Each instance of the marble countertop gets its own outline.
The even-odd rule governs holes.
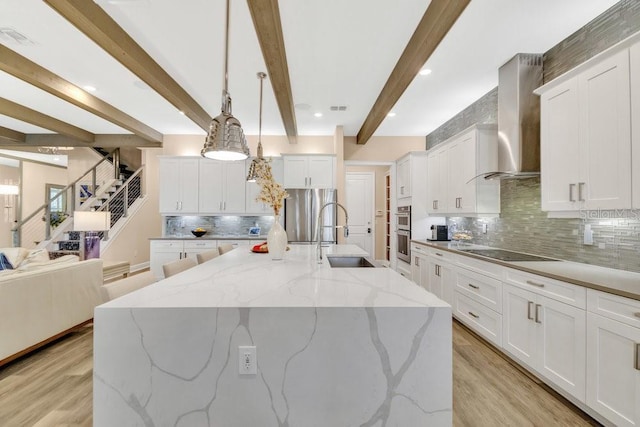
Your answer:
[[[291,245],[283,260],[277,261],[271,260],[269,254],[251,253],[249,244],[241,246],[219,257],[100,306],[104,308],[177,307],[281,307],[356,307],[449,307],[446,303],[389,268],[331,268],[325,255],[321,264],[316,261],[316,245]],[[356,245],[333,245],[323,248],[323,254],[352,255],[367,255]]]
[[[439,249],[505,266],[534,274],[618,295],[634,299],[640,300],[640,273],[568,261],[527,261],[511,262],[498,260],[462,251],[461,248],[468,249],[472,248],[489,249],[488,247],[475,245],[466,245],[460,248],[455,242],[436,242],[415,240],[411,242]]]
[[[200,237],[196,237],[191,234],[186,235],[178,236],[173,236],[153,237],[148,240],[267,240],[267,234],[261,235],[222,235],[208,234]]]

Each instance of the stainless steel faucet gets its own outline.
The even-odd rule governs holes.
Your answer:
[[[344,233],[344,237],[347,238],[349,234],[348,223],[348,215],[347,211],[345,207],[339,203],[335,202],[330,202],[323,205],[320,210],[318,215],[316,232],[318,241],[317,242],[317,251],[318,263],[322,263],[322,251],[321,247],[322,235],[321,231],[323,227],[322,217],[322,213],[324,209],[328,206],[332,205],[336,205],[340,207],[344,211],[345,217]]]

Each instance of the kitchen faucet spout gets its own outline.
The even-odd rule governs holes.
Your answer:
[[[332,205],[336,205],[344,211],[345,217],[344,233],[344,237],[347,238],[349,234],[348,221],[348,214],[346,208],[341,204],[337,202],[330,202],[324,204],[321,208],[318,215],[316,232],[317,238],[317,255],[318,263],[322,263],[322,248],[321,250],[322,233],[321,232],[323,227],[322,216],[323,210],[328,206]]]

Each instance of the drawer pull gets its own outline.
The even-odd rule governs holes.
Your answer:
[[[543,288],[546,286],[543,284],[539,283],[528,280],[526,282],[527,284],[541,288]]]
[[[635,317],[640,318],[640,312],[635,312],[634,315]]]
[[[530,301],[528,301],[528,305],[527,318],[530,320],[534,320],[534,319],[531,313],[531,310],[534,304],[534,302]]]
[[[542,322],[539,318],[539,309],[541,306],[540,304],[536,304],[535,307],[535,322],[541,324]]]
[[[479,290],[479,286],[474,285],[470,283],[467,285],[472,288],[477,290],[478,288]]]
[[[435,255],[442,257],[443,255],[441,253],[437,253],[436,251]]]
[[[640,343],[639,343],[635,345],[635,366],[634,366],[636,370],[640,370]]]
[[[468,314],[477,319],[481,316],[479,316],[477,315],[470,311],[469,310]]]

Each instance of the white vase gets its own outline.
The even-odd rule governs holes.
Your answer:
[[[273,260],[282,260],[284,256],[286,250],[287,244],[287,235],[285,231],[280,223],[279,218],[280,220],[279,214],[274,216],[275,221],[268,234],[267,237],[268,252]]]

